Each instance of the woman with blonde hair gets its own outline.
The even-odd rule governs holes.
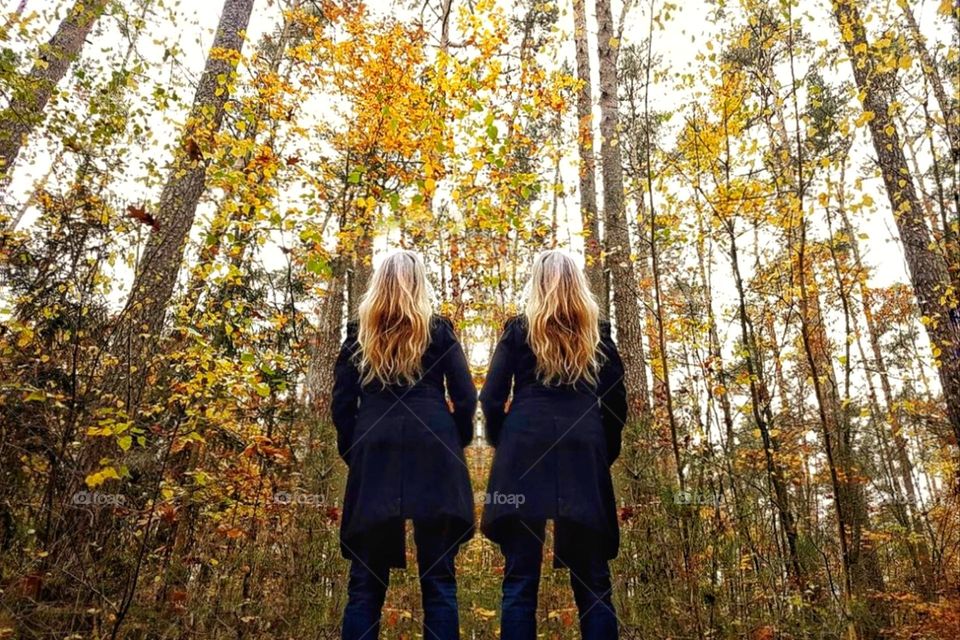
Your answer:
[[[473,497],[463,451],[470,441],[477,397],[466,359],[449,319],[432,314],[429,285],[422,259],[411,251],[399,251],[388,256],[374,274],[359,307],[358,320],[348,323],[347,334],[335,366],[332,411],[339,453],[349,467],[341,526],[341,551],[351,564],[342,628],[343,640],[376,640],[391,567],[405,567],[405,522],[412,519],[424,613],[424,637],[439,640],[459,638],[459,627],[454,560],[461,544],[473,534]]]
[[[617,555],[619,537],[610,466],[618,456],[627,408],[622,365],[607,322],[599,319],[598,306],[580,269],[569,255],[552,249],[537,256],[528,285],[525,313],[508,321],[492,358],[480,399],[486,422],[487,439],[496,448],[480,527],[486,536],[499,544],[505,556],[500,640],[534,640],[537,636],[535,619],[546,519],[554,522],[554,566],[569,568],[572,587],[579,613],[580,633],[585,640],[616,638],[617,623],[612,601],[608,561]]]

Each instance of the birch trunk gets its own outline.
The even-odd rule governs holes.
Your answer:
[[[637,282],[631,255],[631,247],[625,207],[623,172],[620,152],[619,133],[617,59],[618,43],[614,36],[610,0],[597,0],[599,74],[600,78],[601,138],[601,164],[603,183],[605,268],[609,274],[617,337],[625,368],[625,382],[632,416],[649,422],[648,389],[642,336],[643,332],[643,315],[640,308]]]
[[[574,0],[574,33],[576,53],[576,75],[580,84],[577,93],[579,180],[580,205],[587,277],[602,309],[609,312],[609,301],[603,271],[596,187],[596,167],[593,145],[592,84],[588,45],[585,0]]]

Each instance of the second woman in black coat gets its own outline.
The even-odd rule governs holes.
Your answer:
[[[352,561],[342,628],[343,640],[376,640],[391,567],[405,566],[404,529],[407,518],[413,521],[424,613],[424,638],[451,640],[459,637],[459,628],[454,560],[460,546],[473,534],[473,495],[462,449],[470,442],[477,397],[465,357],[449,320],[431,314],[428,283],[422,261],[414,252],[401,251],[388,256],[375,274],[359,308],[359,320],[348,324],[347,336],[335,366],[332,410],[339,453],[349,466],[341,527],[342,554]]]
[[[559,251],[546,251],[536,258],[530,283],[525,314],[509,321],[497,346],[480,396],[489,442],[496,448],[480,527],[488,537],[499,544],[506,557],[503,585],[501,640],[534,640],[536,636],[536,610],[545,521],[553,519],[555,535],[554,564],[571,569],[571,583],[580,615],[580,629],[584,640],[608,640],[617,636],[617,624],[612,602],[608,560],[616,556],[619,538],[614,496],[609,468],[620,452],[621,433],[627,410],[622,365],[607,323],[598,320],[598,309],[585,278],[571,257]]]

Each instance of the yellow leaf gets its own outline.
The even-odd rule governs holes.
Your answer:
[[[115,468],[111,467],[107,467],[97,472],[89,475],[85,478],[85,482],[89,488],[94,488],[102,484],[108,479],[119,479],[119,475]]]

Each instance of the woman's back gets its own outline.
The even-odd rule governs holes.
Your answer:
[[[408,382],[396,382],[385,384],[376,379],[360,384],[363,394],[400,393],[407,391],[415,391],[444,390],[444,359],[456,344],[456,339],[452,322],[443,316],[433,315],[430,321],[430,340],[421,358],[419,378],[412,384]],[[358,321],[351,321],[347,327],[347,340],[355,363],[359,363]]]

